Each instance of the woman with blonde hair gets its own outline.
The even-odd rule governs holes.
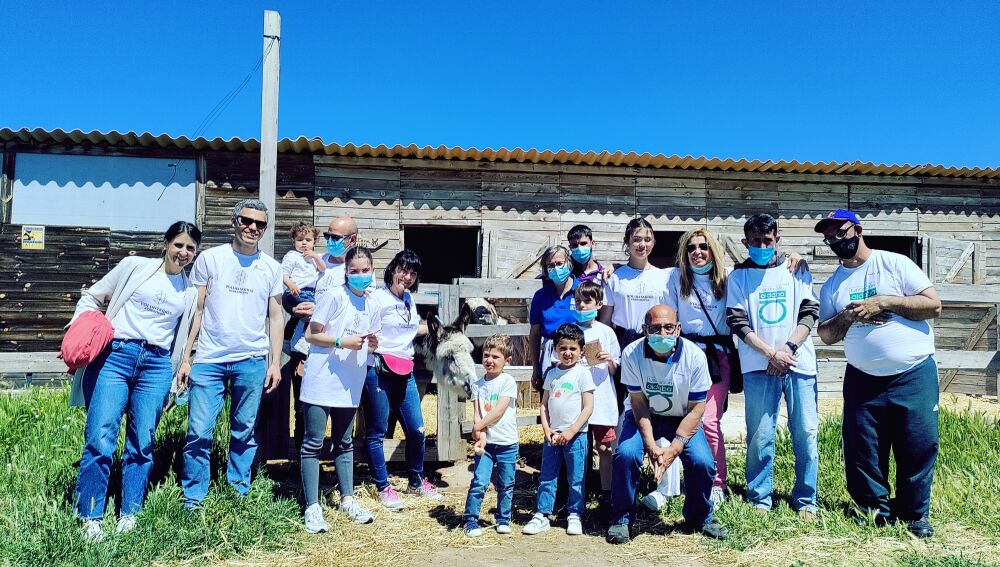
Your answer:
[[[705,351],[713,384],[709,390],[703,422],[703,428],[716,462],[716,474],[711,495],[714,505],[724,500],[727,477],[725,446],[720,425],[734,373],[740,378],[739,368],[733,368],[730,362],[736,353],[730,329],[726,321],[726,280],[729,273],[722,248],[712,233],[706,229],[696,228],[687,232],[680,238],[677,253],[677,268],[668,281],[668,302],[675,309],[682,331],[682,336],[692,341]]]

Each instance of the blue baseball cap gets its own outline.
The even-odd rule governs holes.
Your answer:
[[[860,226],[861,223],[857,215],[852,211],[845,209],[838,209],[828,214],[827,217],[819,221],[814,228],[815,232],[822,233],[827,226],[832,223],[841,224],[845,221],[849,221]]]

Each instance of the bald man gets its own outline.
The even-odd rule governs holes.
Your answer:
[[[635,515],[635,497],[644,455],[649,455],[657,481],[676,458],[681,458],[685,479],[685,499],[683,511],[687,530],[717,539],[726,539],[729,531],[713,519],[710,496],[715,474],[715,463],[706,438],[700,426],[709,390],[712,384],[705,355],[697,345],[680,337],[681,326],[673,309],[665,305],[656,305],[647,312],[642,329],[645,335],[625,347],[621,357],[621,382],[628,390],[618,447],[613,454],[612,523],[608,530],[607,541],[614,544],[627,543],[630,538],[630,525]],[[662,437],[673,441],[667,447],[660,447],[655,440]]]

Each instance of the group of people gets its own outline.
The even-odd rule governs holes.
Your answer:
[[[541,420],[544,437],[535,515],[521,529],[529,536],[549,529],[561,472],[565,468],[567,534],[582,534],[586,472],[592,450],[598,457],[601,503],[609,515],[608,542],[623,543],[630,539],[643,460],[648,456],[660,487],[641,501],[652,508],[679,490],[679,469],[684,469],[685,526],[713,538],[726,539],[729,531],[713,518],[713,509],[727,497],[726,452],[720,424],[730,392],[745,392],[747,428],[746,497],[762,515],[771,510],[775,432],[781,399],[785,398],[795,460],[795,481],[790,503],[804,521],[815,521],[817,509],[817,365],[811,330],[828,344],[844,340],[847,361],[843,433],[847,487],[864,520],[905,522],[919,538],[934,533],[927,516],[937,443],[937,375],[930,320],[942,309],[931,282],[909,258],[865,246],[861,221],[850,211],[837,209],[815,227],[842,263],[816,297],[806,262],[782,253],[777,220],[766,214],[753,215],[743,227],[748,259],[730,269],[717,240],[708,229],[693,229],[680,238],[675,268],[659,269],[648,260],[657,242],[652,225],[638,217],[627,225],[623,243],[628,262],[614,269],[596,261],[592,230],[580,224],[569,231],[567,246],[550,246],[541,257],[543,284],[530,303],[530,346],[534,387],[542,392]],[[332,220],[324,233],[327,253],[313,251],[320,232],[306,222],[292,228],[294,247],[280,264],[256,247],[270,220],[262,202],[247,199],[233,207],[233,242],[198,254],[201,232],[191,223],[177,222],[166,231],[162,259],[127,258],[81,296],[74,319],[87,310],[103,309],[115,330],[111,345],[77,376],[88,412],[84,446],[75,496],[86,539],[100,539],[110,470],[123,414],[128,412],[118,533],[133,529],[147,489],[155,429],[170,391],[190,406],[182,476],[185,509],[196,510],[209,491],[211,438],[227,392],[230,396],[228,482],[240,495],[248,492],[256,451],[254,427],[262,396],[279,386],[283,345],[303,365],[296,374],[296,406],[302,421],[300,461],[307,532],[328,531],[319,496],[319,462],[329,424],[341,511],[354,523],[371,523],[375,517],[354,498],[353,428],[358,407],[364,409],[370,470],[382,507],[399,511],[405,504],[387,476],[382,443],[393,415],[406,434],[407,494],[440,502],[443,497],[423,474],[424,426],[413,371],[414,339],[427,332],[411,295],[420,283],[421,259],[409,249],[396,254],[376,284],[371,251],[359,245],[357,224],[347,215]],[[515,462],[518,456],[517,383],[504,369],[511,361],[511,338],[494,334],[483,344],[483,377],[473,386],[475,462],[463,519],[465,534],[480,536],[479,512],[488,483],[497,489],[496,531],[510,534]],[[889,450],[896,458],[896,496],[890,500]]]

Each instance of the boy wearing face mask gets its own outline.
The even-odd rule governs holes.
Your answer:
[[[603,265],[596,260],[593,253],[593,247],[594,243],[592,231],[588,226],[580,224],[571,228],[566,236],[574,266],[572,275],[579,282],[593,282],[603,285],[606,271]]]
[[[816,487],[818,468],[817,432],[818,428],[816,365],[816,356],[810,333],[818,318],[819,303],[812,289],[812,278],[808,271],[791,274],[787,268],[788,257],[776,252],[779,240],[777,220],[766,214],[756,214],[744,226],[744,244],[748,249],[749,259],[735,267],[727,282],[727,321],[733,332],[744,344],[739,350],[745,389],[747,436],[747,498],[761,514],[771,509],[775,432],[781,397],[785,397],[788,413],[788,427],[792,436],[796,480],[791,494],[792,504],[803,521],[813,522],[818,508]]]
[[[589,368],[595,386],[594,399],[594,408],[589,424],[598,458],[601,484],[600,502],[603,509],[610,505],[611,477],[611,456],[616,444],[616,427],[619,417],[615,386],[612,378],[619,366],[620,350],[614,330],[596,320],[597,312],[603,305],[603,287],[592,281],[585,281],[580,283],[574,292],[576,311],[573,312],[579,327],[585,332],[585,355],[589,352],[595,353],[590,359],[598,363],[591,366],[586,355],[579,364]]]

